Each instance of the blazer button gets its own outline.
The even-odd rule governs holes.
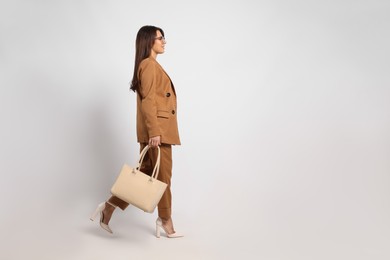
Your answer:
[[[170,97],[172,95],[170,93],[166,93],[166,97]]]
[[[175,114],[175,110],[172,110],[172,114]]]

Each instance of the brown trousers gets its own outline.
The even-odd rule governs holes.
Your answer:
[[[167,184],[167,188],[158,204],[158,215],[160,218],[167,219],[171,217],[171,192],[170,188],[171,184],[172,168],[172,152],[171,145],[167,144],[160,144],[160,167],[158,176],[158,180],[159,180]],[[151,175],[157,159],[157,149],[151,147],[148,151],[144,158],[143,163],[140,170],[146,174]],[[115,196],[111,196],[108,202],[122,209],[122,210],[126,209],[129,204]],[[145,143],[140,143],[140,151],[142,151],[147,144]]]

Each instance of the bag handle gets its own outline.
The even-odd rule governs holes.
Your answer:
[[[156,163],[152,173],[151,178],[157,179],[159,173],[160,163],[160,148],[161,147],[157,146],[158,150],[158,154]],[[140,154],[140,158],[138,163],[138,167],[135,169],[139,170],[140,169],[145,156],[148,151],[150,147],[149,145],[146,145],[144,149],[142,150]]]

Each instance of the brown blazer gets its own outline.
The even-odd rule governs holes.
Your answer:
[[[180,141],[178,130],[177,117],[177,108],[176,93],[172,82],[168,75],[154,58],[145,58],[140,64],[138,71],[138,76],[140,84],[139,91],[137,94],[137,138],[139,143],[148,143],[150,137],[161,136],[161,143],[179,145]]]

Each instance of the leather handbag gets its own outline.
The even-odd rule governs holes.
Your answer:
[[[150,147],[147,145],[141,152],[137,167],[133,168],[126,164],[124,164],[120,173],[111,189],[111,194],[142,210],[149,213],[153,213],[155,208],[160,200],[167,187],[167,184],[158,180],[157,179],[159,171],[160,161],[160,149],[158,146],[158,154],[156,163],[151,176],[148,175],[140,171],[143,160]]]

